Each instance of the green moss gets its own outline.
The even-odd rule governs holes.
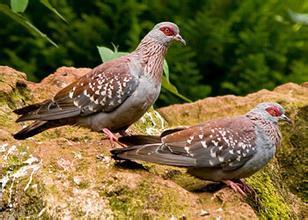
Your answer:
[[[248,201],[257,212],[257,213],[261,219],[289,219],[292,215],[291,210],[287,202],[283,196],[281,192],[270,177],[270,171],[263,170],[258,172],[254,175],[246,180],[248,184],[256,190],[259,201],[252,200]]]
[[[134,129],[141,133],[153,134],[157,134],[161,132],[166,126],[167,124],[166,122],[160,114],[151,107],[144,115],[142,118],[133,125]]]
[[[293,119],[295,125],[291,126],[283,126],[282,132],[284,139],[281,149],[279,149],[278,154],[278,160],[280,164],[283,178],[285,184],[289,187],[292,192],[302,198],[306,202],[308,201],[307,197],[307,193],[305,191],[306,180],[307,163],[303,163],[307,154],[308,138],[308,132],[307,128],[308,124],[308,106],[299,109]]]
[[[33,217],[37,217],[41,210],[45,207],[44,203],[42,199],[42,193],[44,190],[42,186],[37,182],[33,179],[31,186],[35,185],[37,187],[29,187],[26,192],[24,192],[24,188],[28,182],[28,178],[24,178],[21,182],[18,183],[18,188],[15,189],[15,192],[19,194],[18,195],[17,200],[19,200],[17,204],[18,204],[18,208],[17,206],[15,210],[18,210],[18,216],[22,216],[30,218]]]
[[[113,190],[104,194],[104,195],[109,201],[110,206],[116,217],[117,218],[126,217],[130,216],[137,219],[142,218],[165,217],[169,217],[169,218],[173,215],[179,217],[183,215],[185,211],[188,206],[183,200],[179,198],[178,192],[174,189],[165,186],[161,186],[153,183],[154,180],[142,180],[136,188],[132,189],[128,187],[117,185],[119,186],[114,186]],[[117,183],[113,181],[109,183],[116,185]]]
[[[17,84],[15,89],[14,87],[12,90],[13,91],[8,94],[4,93],[0,91],[0,106],[3,105],[7,105],[9,108],[14,109],[15,109],[21,106],[24,102],[28,102],[31,98],[30,91],[23,85],[21,85]]]
[[[0,123],[1,127],[9,127],[13,124],[11,123],[15,123],[14,120],[9,116],[11,115],[5,114],[1,114],[0,117]]]
[[[176,174],[169,177],[167,178],[172,180],[180,186],[189,191],[193,191],[201,189],[207,185],[208,181],[206,181],[196,178],[192,176],[187,173],[176,173]],[[169,175],[171,174],[166,174]]]
[[[154,164],[155,163],[142,162],[143,167],[151,173],[161,176],[163,179],[167,179],[171,180],[183,188],[189,191],[191,191],[202,188],[206,185],[207,181],[202,180],[194,177],[190,175],[186,172],[188,170],[184,168],[179,168],[170,166],[166,166]]]
[[[21,167],[24,165],[24,161],[29,158],[29,153],[26,148],[22,145],[17,147],[16,146],[16,151],[10,154],[7,154],[7,158],[6,156],[5,160],[3,156],[0,160],[1,164],[0,176],[4,176],[8,173],[6,172],[15,172]],[[10,148],[12,147],[11,145]]]
[[[1,202],[1,207],[12,207],[3,210],[3,216],[22,217],[32,217],[37,216],[41,209],[43,209],[44,205],[41,199],[42,198],[41,194],[43,190],[42,188],[35,179],[35,174],[33,177],[30,188],[29,186],[26,191],[25,188],[29,182],[29,175],[22,176],[15,178],[11,176],[27,164],[23,163],[28,159],[30,155],[25,145],[16,146],[16,150],[12,151],[6,158],[2,157],[1,165],[1,169],[0,176],[8,176],[9,180],[4,188],[2,197]],[[9,148],[12,149],[12,146]]]
[[[29,186],[25,192],[25,188],[29,181],[29,176],[25,176],[17,179],[15,179],[13,183],[11,179],[3,191],[2,204],[3,207],[12,207],[2,211],[4,216],[12,216],[16,218],[37,218],[39,213],[45,207],[44,203],[42,199],[42,194],[44,190],[42,186],[36,180],[34,175],[30,188]]]

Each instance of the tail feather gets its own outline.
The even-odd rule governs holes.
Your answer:
[[[118,139],[119,141],[120,142],[128,146],[140,145],[149,144],[160,143],[161,141],[161,140],[160,136],[156,136],[140,135],[134,135],[130,136],[123,136]]]
[[[27,138],[35,135],[51,127],[48,121],[35,121],[35,122],[13,135],[14,138],[18,140],[23,140]]]
[[[133,146],[124,148],[120,148],[111,150],[112,158],[116,160],[139,160],[166,165],[184,167],[192,167],[196,165],[196,160],[193,158],[181,155],[173,154],[168,147],[164,146],[164,144],[160,143],[153,143],[155,144],[150,144]]]
[[[17,109],[16,108],[13,112],[19,115],[28,114],[26,113],[32,112],[40,108],[42,103],[38,103],[34,104],[24,107]]]
[[[180,127],[168,129],[163,131],[160,136],[161,138],[163,137],[179,131],[181,131],[187,128],[187,126],[182,126]]]
[[[50,102],[50,100],[46,100],[46,101],[39,103],[37,103],[30,105],[17,109],[16,108],[13,112],[19,115],[21,115],[16,121],[16,122],[20,122],[30,120],[34,120],[30,117],[33,117],[31,116],[36,114],[34,113],[39,110],[42,106]]]
[[[50,128],[61,127],[59,126],[68,125],[75,125],[76,123],[76,119],[74,118],[68,118],[66,119],[59,120],[45,121],[40,121],[38,120],[34,122],[25,128],[13,135],[14,138],[18,140],[22,140],[35,135],[44,131]]]
[[[123,136],[119,138],[119,142],[120,142],[127,145],[128,146],[142,145],[149,144],[161,143],[161,138],[175,132],[177,132],[185,129],[187,127],[180,127],[176,128],[163,131],[161,135],[159,136],[141,135]]]

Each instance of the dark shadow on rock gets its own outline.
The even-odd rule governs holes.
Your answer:
[[[125,169],[140,170],[144,170],[148,171],[144,166],[138,163],[132,161],[126,160],[117,160],[115,164],[116,167]]]
[[[197,193],[207,192],[211,192],[211,193],[219,191],[221,189],[226,186],[224,183],[220,182],[213,182],[215,183],[210,183],[201,188],[195,189],[191,191]]]

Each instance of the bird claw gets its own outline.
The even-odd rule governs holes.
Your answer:
[[[109,129],[105,128],[102,130],[104,134],[108,137],[113,147],[115,144],[116,143],[123,147],[127,147],[126,145],[118,141],[118,137],[114,136],[116,135],[112,133]]]
[[[246,184],[244,180],[240,179],[239,178],[238,182],[242,187],[243,191],[248,193],[250,194],[254,193],[255,195],[256,193],[252,187]]]
[[[230,180],[226,180],[222,182],[224,182],[224,183],[236,192],[240,193],[242,196],[246,197],[247,195],[241,187],[242,185],[242,187],[245,185],[241,184],[244,182],[238,183],[234,182]]]

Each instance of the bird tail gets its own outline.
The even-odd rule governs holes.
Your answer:
[[[49,123],[48,121],[35,121],[35,122],[23,129],[13,135],[14,138],[18,140],[23,140],[27,138],[35,135],[51,127],[52,127]]]
[[[17,109],[16,108],[13,112],[19,115],[27,114],[28,113],[36,110],[40,108],[41,104],[42,103],[35,103],[37,104],[28,105],[28,106]]]
[[[128,146],[142,145],[149,144],[160,143],[161,141],[161,140],[160,136],[141,135],[140,135],[133,135],[129,136],[123,136],[118,139],[118,141]]]
[[[110,151],[113,159],[118,160],[138,160],[167,165],[185,167],[195,166],[195,159],[191,158],[185,156],[174,154],[171,149],[160,141],[160,137],[154,136],[126,136],[119,138],[120,142],[128,144],[128,147],[114,149]],[[133,143],[144,143],[139,145],[133,145]]]
[[[66,119],[57,120],[43,121],[38,121],[40,120],[35,121],[31,124],[25,128],[14,134],[13,137],[18,140],[23,140],[29,137],[31,137],[48,129],[70,124],[70,125],[74,125],[77,123],[76,122],[75,118],[68,118]]]
[[[119,138],[119,142],[120,142],[128,146],[143,145],[148,144],[161,143],[161,138],[163,138],[165,136],[185,129],[186,127],[182,126],[184,127],[180,127],[166,130],[162,132],[160,136],[143,135],[139,135],[123,136]]]
[[[44,105],[45,105],[50,102],[50,100],[46,100],[46,101],[39,103],[37,103],[20,108],[13,111],[14,113],[20,115],[20,116],[16,121],[16,122],[20,122],[29,120],[33,120],[32,117],[35,113],[38,110]]]
[[[156,144],[140,145],[132,146],[121,148],[117,148],[110,151],[112,155],[112,158],[116,160],[142,160],[152,162],[156,162],[154,161],[149,161],[151,160],[147,157],[151,154],[149,153],[152,152],[159,148],[161,146],[161,142]]]

